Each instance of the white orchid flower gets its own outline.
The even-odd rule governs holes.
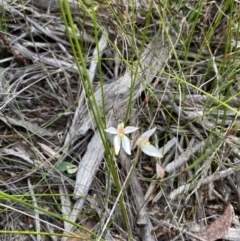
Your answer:
[[[120,123],[117,127],[117,129],[113,127],[111,127],[105,130],[107,132],[111,134],[115,134],[116,135],[114,138],[114,145],[115,153],[117,156],[120,150],[121,146],[121,145],[127,154],[131,155],[131,150],[130,141],[128,137],[125,134],[131,133],[139,129],[139,128],[131,126],[128,126],[124,128],[124,123]]]
[[[141,137],[139,138],[138,139],[136,143],[144,153],[150,156],[157,157],[161,158],[162,156],[162,155],[157,148],[150,144],[149,139],[151,135],[155,132],[156,128],[154,128],[152,129],[147,131],[143,133]]]

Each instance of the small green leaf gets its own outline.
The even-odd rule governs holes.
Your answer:
[[[67,169],[67,173],[69,174],[73,174],[77,172],[78,168],[76,165],[75,167],[74,167]]]
[[[71,163],[67,162],[62,162],[58,167],[57,169],[61,172],[67,172],[69,174],[73,174],[77,172],[78,168],[77,166]]]

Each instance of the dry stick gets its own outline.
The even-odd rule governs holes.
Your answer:
[[[65,45],[70,46],[69,42],[66,41],[54,35],[50,32],[41,26],[36,22],[27,16],[26,16],[19,11],[14,8],[8,3],[3,0],[1,1],[0,2],[0,6],[3,6],[5,10],[6,10],[12,13],[16,14],[20,16],[24,19],[25,19],[34,26],[34,27],[47,36],[51,38],[57,42],[59,42]]]
[[[61,203],[61,207],[62,213],[64,217],[68,217],[70,215],[71,211],[71,204],[70,197],[67,195],[65,195],[69,193],[67,192],[69,191],[65,190],[64,186],[59,186],[59,190]],[[64,226],[65,228],[68,224],[65,220],[64,222]]]
[[[15,43],[14,46],[23,57],[30,59],[34,62],[39,61],[43,63],[48,65],[53,66],[60,69],[69,69],[67,70],[74,73],[78,73],[78,69],[76,65],[77,64],[67,62],[67,61],[57,59],[39,55],[40,54],[36,54],[28,49],[22,45],[18,43]]]
[[[190,95],[185,95],[184,98],[184,103],[182,103],[184,107],[184,113],[189,112],[194,113],[191,111],[203,111],[206,109],[203,107],[207,105],[205,104],[210,104],[213,106],[218,106],[219,102],[215,101],[217,100],[212,99],[205,95],[202,95],[192,94]],[[233,96],[228,102],[229,105],[233,107],[238,108],[240,103],[240,97],[235,97]],[[164,103],[169,103],[169,97],[168,97],[165,92],[164,94],[159,94],[158,99],[162,101]],[[176,103],[179,103],[181,100],[179,96],[178,95],[174,95],[174,99]],[[237,114],[236,113],[230,110],[226,111],[232,116],[234,116]],[[197,107],[189,107],[189,104],[195,106]],[[218,110],[220,114],[224,115],[223,114],[225,113],[221,113],[221,110]],[[222,99],[226,99],[227,97],[226,98],[223,94]],[[171,82],[175,83],[175,80],[170,80]],[[211,111],[211,114],[215,113],[213,112],[215,111]]]
[[[34,217],[35,217],[34,219],[36,231],[39,232],[41,231],[40,221],[39,212],[37,209],[34,209],[35,214]],[[35,195],[34,194],[32,185],[29,178],[27,179],[29,190],[30,193],[32,198],[33,204],[36,207],[38,207]],[[37,241],[41,241],[41,237],[38,233],[37,236]]]
[[[222,179],[232,174],[237,171],[236,168],[229,168],[229,169],[222,171],[219,172],[210,176],[206,177],[205,178],[205,179],[188,184],[183,185],[178,188],[170,193],[169,198],[172,199],[170,200],[175,199],[180,195],[186,190],[188,190],[188,191],[193,189],[197,187],[196,186],[200,187],[201,186],[212,182],[217,180]]]
[[[190,159],[191,156],[196,153],[201,151],[201,150],[204,146],[205,145],[205,141],[202,141],[196,145],[192,147],[190,147],[176,159],[172,162],[168,164],[165,168],[165,171],[169,173],[173,173],[175,170],[181,166]]]
[[[6,117],[0,113],[0,120],[4,122],[6,125],[11,126],[9,125],[19,126],[24,128],[37,135],[42,136],[52,137],[57,135],[45,129],[35,125],[30,122],[25,120],[23,121],[19,119],[17,119],[10,117]],[[1,106],[0,110],[1,112],[1,108],[2,108]]]
[[[142,240],[153,241],[155,240],[151,232],[151,222],[149,219],[148,215],[146,202],[144,196],[136,171],[133,168],[130,183],[132,195],[132,197],[136,207],[137,212],[138,210],[137,224],[139,225],[140,233],[139,235],[141,236]],[[123,165],[126,171],[130,169],[130,165],[131,165],[127,157],[123,158],[123,154],[122,157]]]
[[[138,211],[137,225],[145,225],[149,223],[145,202],[144,196],[142,190],[142,188],[139,182],[136,171],[132,169],[131,165],[125,153],[123,153],[122,152],[121,157],[125,171],[131,173],[130,185],[131,187],[132,196],[134,197],[135,201],[136,208]],[[139,150],[138,149],[137,157],[138,158],[134,160],[133,166],[135,167],[137,164],[139,154]]]
[[[36,217],[23,211],[19,209],[17,209],[11,206],[1,203],[0,202],[0,207],[3,207],[8,210],[9,208],[9,210],[13,210],[15,212],[20,213],[33,219],[33,220],[37,218]],[[58,230],[63,232],[66,230],[63,228],[59,227],[59,225],[56,225],[47,221],[43,219],[40,219],[39,217],[39,221],[41,221],[41,222],[46,224],[52,227],[56,230]],[[73,232],[67,232],[68,235],[72,235],[75,236],[77,235]],[[1,234],[1,230],[0,232]]]

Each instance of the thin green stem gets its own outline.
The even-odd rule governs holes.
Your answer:
[[[140,154],[141,154],[141,149],[138,147],[137,153],[135,159],[134,157],[133,163],[130,170],[129,171],[124,183],[123,184],[121,189],[119,193],[117,198],[116,199],[114,206],[113,205],[110,215],[109,213],[109,217],[105,224],[99,237],[97,241],[99,241],[100,240],[102,236],[105,231],[106,227],[108,227],[109,224],[111,220],[111,217],[114,211],[119,200],[121,201],[122,196],[123,198],[123,191],[127,189],[129,185],[130,178],[134,169],[136,166],[138,162]],[[129,240],[133,240],[132,236],[128,236]],[[130,225],[126,225],[129,227],[130,227]]]

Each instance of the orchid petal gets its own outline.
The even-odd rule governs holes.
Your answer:
[[[138,127],[128,126],[124,128],[125,135],[126,134],[134,132],[139,129]]]
[[[141,148],[143,148],[141,147],[145,145],[149,142],[149,138],[145,136],[142,136],[138,138],[136,142],[136,146],[137,145]]]
[[[124,128],[124,123],[120,123],[119,125],[118,123],[117,129],[119,130],[123,130]]]
[[[115,153],[117,156],[120,150],[121,144],[121,139],[117,134],[114,138],[114,145]]]
[[[156,129],[156,127],[147,131],[142,134],[142,138],[144,136],[145,138],[145,136],[149,138],[155,131]]]
[[[165,171],[161,166],[160,164],[156,163],[156,172],[158,177],[160,178],[164,178],[165,176]]]
[[[116,134],[114,135],[118,134],[118,132],[116,128],[112,127],[109,128],[104,130],[107,132],[111,134]]]
[[[124,135],[122,138],[122,146],[126,153],[130,155],[131,155],[131,150],[130,141],[128,137]]]
[[[143,145],[142,147],[141,145],[141,150],[146,154],[150,156],[162,158],[162,155],[157,148],[152,145]]]

